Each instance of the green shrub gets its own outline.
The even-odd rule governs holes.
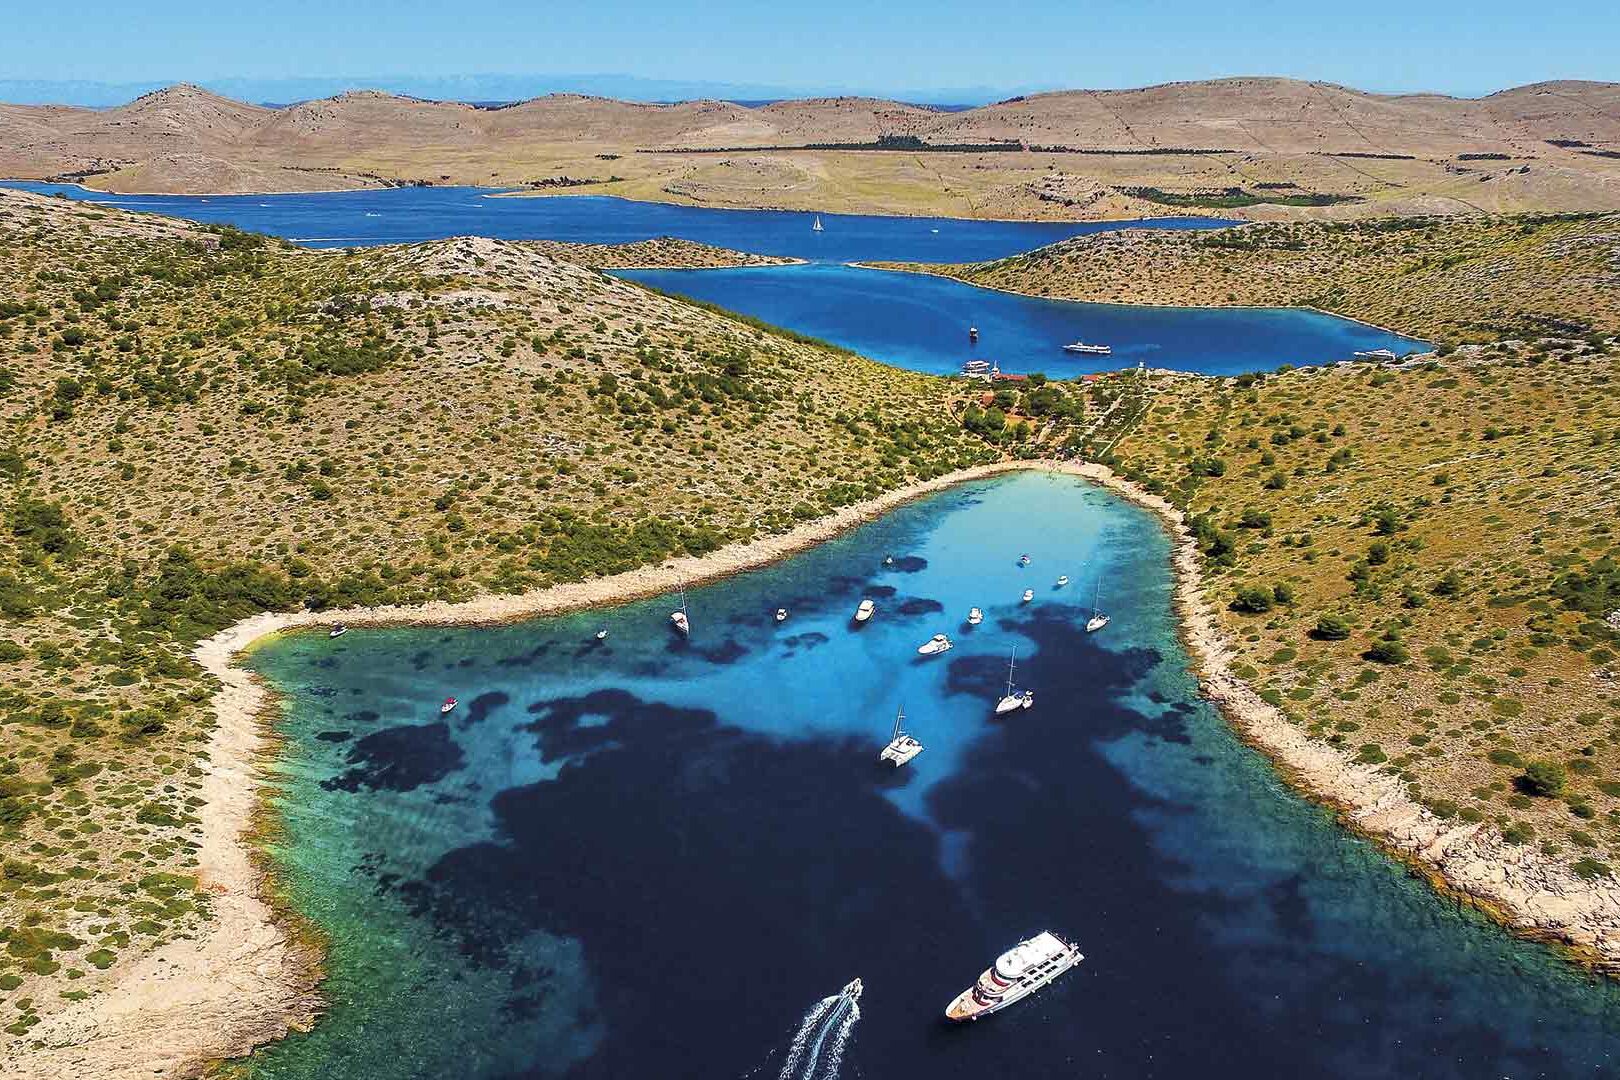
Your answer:
[[[1270,590],[1257,586],[1249,586],[1238,589],[1230,606],[1231,610],[1244,613],[1258,614],[1270,611],[1274,603],[1274,593]]]
[[[1325,613],[1318,618],[1313,634],[1317,638],[1323,640],[1346,640],[1351,636],[1352,630],[1351,624],[1344,616],[1332,613]]]
[[[1564,766],[1560,763],[1544,759],[1536,759],[1526,765],[1519,783],[1521,789],[1532,795],[1540,797],[1554,797],[1562,793],[1567,783],[1567,772]]]

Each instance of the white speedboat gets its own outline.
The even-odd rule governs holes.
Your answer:
[[[946,635],[941,633],[933,636],[929,641],[918,647],[917,651],[919,655],[928,656],[938,655],[950,650],[953,646],[951,639]]]
[[[1056,580],[1055,587],[1060,588],[1067,586],[1070,582],[1070,578],[1066,575],[1060,575]]]
[[[690,636],[690,625],[684,591],[681,591],[681,609],[670,614],[670,621],[675,630],[684,636]]]
[[[880,754],[880,761],[892,762],[896,768],[902,767],[923,751],[924,745],[903,730],[904,715],[902,707],[898,712],[894,725],[891,740]]]
[[[342,636],[348,632],[346,625],[340,623],[333,625],[329,631],[329,638],[336,638]]]
[[[984,618],[984,615],[981,609],[975,606],[971,608],[967,618],[967,623],[972,626],[977,626],[981,624]]]
[[[875,611],[875,604],[871,599],[867,598],[861,601],[856,610],[854,617],[855,623],[865,623],[872,617]]]
[[[1028,690],[1021,693],[1015,691],[1013,681],[1015,667],[1016,647],[1014,647],[1009,659],[1009,668],[1005,692],[995,706],[995,715],[1004,715],[1022,709],[1027,709],[1033,706],[1033,692]]]
[[[441,715],[447,714],[454,710],[458,704],[456,697],[447,697],[441,705],[440,710]]]
[[[1071,353],[1093,355],[1111,355],[1111,346],[1099,344],[1090,344],[1078,341],[1073,343],[1062,346],[1063,350]]]
[[[1032,589],[1026,589],[1022,594],[1022,602],[1027,603],[1031,602],[1034,598],[1034,593]]]
[[[604,628],[597,631],[595,637],[596,641],[604,641],[608,636],[608,630]]]
[[[892,566],[894,563],[894,557],[891,555],[887,555],[882,563],[886,567]]]
[[[962,992],[947,1008],[945,1017],[954,1022],[972,1021],[994,1013],[1043,988],[1084,959],[1077,946],[1065,941],[1048,931],[1044,931],[1021,942],[997,958],[993,966],[985,971],[971,988]]]
[[[979,329],[975,326],[970,326],[968,329],[968,333],[970,342],[977,342],[979,338]]]
[[[1029,565],[1031,561],[1031,557],[1026,553],[1021,555],[1018,561],[1020,566],[1025,566]]]
[[[788,617],[788,611],[784,608],[778,608],[775,613],[775,621],[779,623],[785,621]]]

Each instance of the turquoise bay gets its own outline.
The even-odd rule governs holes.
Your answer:
[[[251,663],[285,694],[288,753],[277,769],[277,803],[288,829],[277,856],[294,901],[331,935],[331,1013],[315,1030],[263,1051],[251,1065],[261,1077],[776,1076],[804,1011],[857,975],[867,986],[841,1069],[846,1077],[1115,1076],[1610,1076],[1620,995],[1539,947],[1515,940],[1439,896],[1290,791],[1196,694],[1170,613],[1166,539],[1149,514],[1071,478],[1022,474],[955,487],[773,567],[689,592],[693,637],[683,642],[666,625],[672,597],[495,629],[356,630],[341,639],[299,634],[257,650]],[[1088,960],[1049,992],[970,1030],[946,1028],[939,1011],[1005,945],[1045,926],[1076,937]],[[900,704],[927,750],[898,775],[875,760]],[[1037,708],[1000,722],[989,715],[1014,645]],[[1082,631],[1094,580],[1114,623],[1099,635]],[[914,649],[935,631],[952,634],[957,647],[932,660]],[[863,631],[849,614],[864,595],[880,609]],[[442,721],[435,706],[448,693],[463,704]],[[988,614],[976,630],[961,624],[973,604]]]

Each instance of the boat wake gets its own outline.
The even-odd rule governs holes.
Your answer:
[[[779,1075],[779,1080],[834,1080],[839,1074],[846,1045],[861,1015],[858,1003],[863,988],[860,979],[855,979],[838,994],[822,999],[807,1012],[789,1047],[787,1056]]]

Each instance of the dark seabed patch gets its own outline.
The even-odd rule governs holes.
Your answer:
[[[470,727],[483,721],[496,709],[510,701],[509,695],[504,692],[494,691],[483,693],[475,697],[469,705],[461,726]]]
[[[353,732],[345,730],[330,730],[316,733],[314,737],[319,741],[331,743],[340,743],[348,741],[353,738]]]
[[[442,779],[461,767],[464,761],[463,751],[451,737],[447,723],[439,722],[425,725],[410,725],[387,728],[364,737],[350,748],[345,763],[350,767],[339,775],[321,783],[324,789],[357,792],[364,789],[375,790],[409,791]]]

